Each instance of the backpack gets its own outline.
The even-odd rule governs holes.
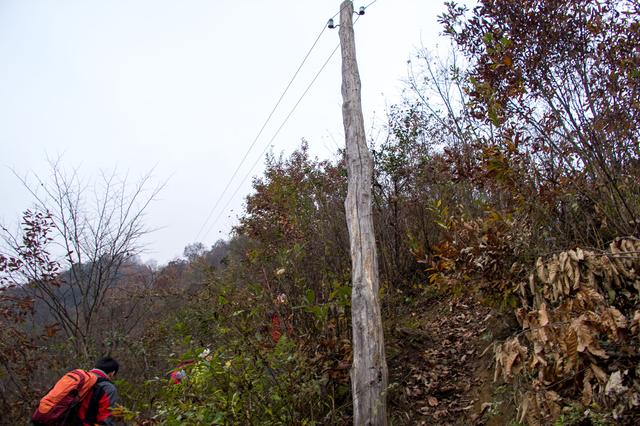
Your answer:
[[[98,379],[96,375],[80,369],[76,369],[65,374],[41,400],[38,407],[32,416],[32,424],[52,426],[72,424],[77,423],[76,411],[80,403],[87,395],[95,385]]]
[[[86,423],[79,422],[79,424],[83,424],[87,423],[92,425],[98,423],[97,416],[98,416],[99,406],[100,401],[105,393],[105,388],[102,386],[98,386],[99,383],[105,382],[109,382],[109,379],[100,377],[97,380],[86,410],[82,420]]]

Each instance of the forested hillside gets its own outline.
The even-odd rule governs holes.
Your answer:
[[[386,121],[369,141],[374,160],[373,203],[389,381],[387,396],[391,424],[513,424],[542,425],[639,424],[640,414],[640,0],[484,0],[472,11],[450,2],[439,23],[453,44],[448,56],[420,50],[410,61],[403,102],[389,107]],[[183,257],[159,268],[139,262],[140,237],[146,234],[143,211],[158,191],[112,178],[97,196],[59,164],[52,164],[54,178],[36,208],[25,212],[19,234],[3,228],[7,250],[0,257],[0,425],[24,424],[40,398],[64,371],[89,365],[106,353],[122,362],[117,384],[124,405],[116,412],[126,425],[344,425],[352,423],[350,250],[344,208],[348,180],[342,151],[326,161],[312,157],[305,140],[292,155],[268,155],[264,174],[256,178],[232,237],[209,248],[198,242],[187,245]],[[172,385],[167,376],[174,368],[185,369],[187,379]]]

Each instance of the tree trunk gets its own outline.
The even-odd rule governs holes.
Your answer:
[[[355,54],[355,45],[352,19],[353,13],[353,5],[351,1],[344,1],[341,6],[340,33],[342,56],[342,72],[343,118],[346,140],[346,154],[348,177],[348,192],[345,204],[347,223],[349,231],[352,265],[352,305],[353,363],[351,374],[354,414],[354,425],[378,426],[387,424],[386,394],[388,381],[384,347],[384,340],[379,300],[379,284],[377,258],[372,213],[372,179],[373,163],[366,144],[363,115],[361,109],[360,81]]]

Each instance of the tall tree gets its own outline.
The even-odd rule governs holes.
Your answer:
[[[617,235],[636,235],[640,230],[640,209],[637,200],[640,195],[637,179],[640,168],[640,153],[637,142],[640,135],[640,14],[640,0],[534,0],[516,3],[508,0],[482,0],[472,13],[453,2],[448,2],[448,11],[441,18],[447,32],[467,56],[471,65],[468,92],[472,116],[485,119],[496,127],[496,146],[492,147],[495,161],[499,156],[514,156],[513,165],[521,164],[530,166],[531,183],[542,194],[547,194],[548,205],[558,212],[560,226],[565,228],[578,224],[568,240],[579,239],[588,244],[599,244]]]
[[[143,221],[145,210],[161,188],[147,189],[150,177],[146,176],[134,185],[114,174],[102,176],[102,180],[91,187],[80,178],[77,172],[67,173],[58,162],[52,162],[50,179],[37,178],[37,185],[29,185],[26,179],[21,179],[36,200],[36,211],[46,217],[48,232],[38,244],[40,251],[37,257],[27,249],[34,244],[25,244],[33,233],[32,226],[27,226],[22,236],[10,233],[4,228],[5,245],[8,250],[6,257],[16,258],[22,263],[22,267],[14,270],[11,279],[21,289],[36,299],[37,303],[46,308],[57,327],[73,342],[76,355],[85,359],[91,358],[92,341],[100,332],[98,319],[109,296],[114,294],[118,281],[122,276],[124,265],[133,261],[142,248],[140,239],[149,232]],[[62,271],[51,280],[51,273],[59,264]],[[39,258],[47,255],[46,262]]]

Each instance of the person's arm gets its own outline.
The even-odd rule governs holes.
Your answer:
[[[119,400],[116,387],[111,383],[107,383],[104,387],[104,394],[101,399],[99,404],[97,416],[97,420],[100,425],[113,426],[114,424],[113,420],[111,416],[111,411],[115,406]]]

